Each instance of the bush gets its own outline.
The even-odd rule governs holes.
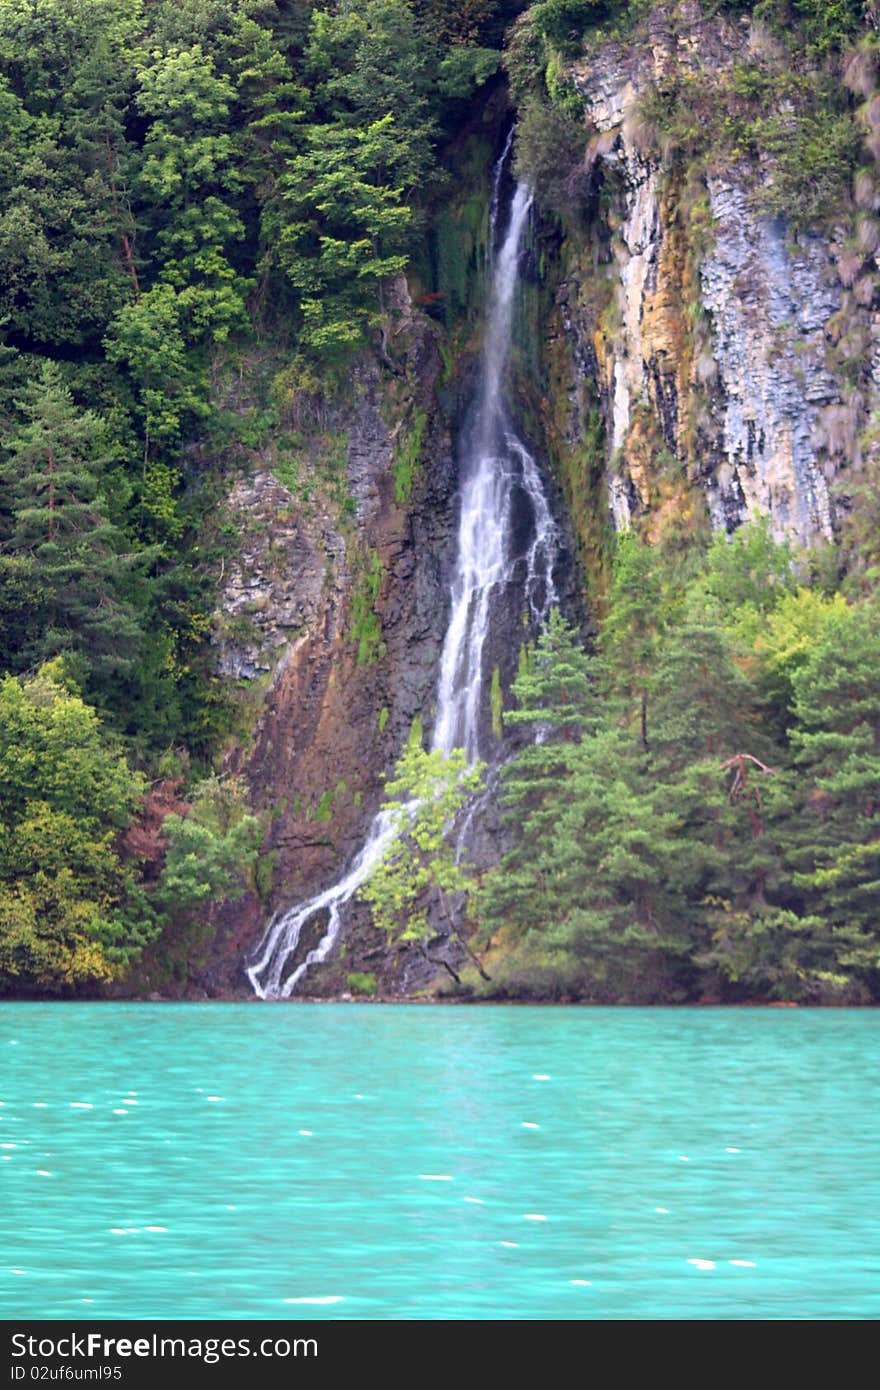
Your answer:
[[[371,972],[351,972],[346,977],[346,987],[353,994],[363,995],[373,997],[377,991],[377,983],[375,975]]]
[[[516,156],[516,173],[530,184],[544,207],[562,215],[575,213],[586,194],[586,178],[584,157],[586,134],[584,127],[547,103],[533,97],[521,110],[517,131]]]
[[[584,34],[588,28],[601,22],[609,17],[611,7],[602,0],[545,0],[535,10],[535,24],[538,31],[547,41],[564,54],[570,54],[580,50]]]

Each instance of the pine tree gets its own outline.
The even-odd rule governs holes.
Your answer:
[[[606,659],[610,693],[624,701],[630,715],[637,717],[642,748],[647,749],[649,741],[649,707],[660,640],[667,621],[662,575],[656,551],[638,538],[634,531],[624,531],[617,538],[607,614],[602,626],[602,650]]]
[[[24,423],[7,443],[9,460],[4,472],[4,489],[11,514],[10,535],[3,548],[8,556],[34,564],[43,590],[43,608],[21,656],[24,661],[43,660],[64,651],[76,653],[83,670],[90,672],[97,683],[116,678],[129,668],[143,637],[132,593],[133,575],[153,557],[151,552],[132,553],[121,530],[110,521],[99,478],[107,460],[107,429],[94,412],[77,410],[58,366],[46,361],[38,380],[26,389],[19,403]]]
[[[789,853],[794,872],[794,885],[803,893],[805,910],[824,919],[838,974],[876,986],[880,960],[880,939],[875,911],[880,889],[880,630],[876,604],[862,603],[828,619],[819,642],[793,678],[797,725],[791,735],[801,779],[797,819],[790,825]]]
[[[514,845],[499,870],[490,875],[480,901],[480,913],[488,932],[503,924],[524,932],[535,919],[536,895],[547,892],[547,872],[560,806],[565,800],[575,749],[583,736],[596,730],[601,714],[595,679],[596,659],[585,651],[575,629],[555,609],[533,648],[522,648],[518,674],[510,688],[516,707],[504,713],[505,725],[528,729],[533,740],[503,767],[501,800],[509,823],[514,829]]]
[[[617,726],[601,699],[596,679],[600,663],[585,651],[572,628],[555,613],[511,688],[520,707],[505,718],[530,725],[538,739],[516,755],[503,772],[503,798],[515,845],[487,880],[478,902],[484,933],[504,928],[546,952],[576,962],[584,992],[597,998],[656,997],[669,987],[667,960],[679,949],[675,936],[678,918],[667,889],[675,819],[644,778],[642,753],[632,735]]]

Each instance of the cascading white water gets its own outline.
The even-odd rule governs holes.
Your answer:
[[[514,303],[522,241],[533,197],[524,183],[515,188],[506,232],[496,249],[501,212],[502,180],[512,141],[512,133],[494,170],[491,206],[491,288],[479,389],[460,451],[462,487],[455,574],[452,587],[450,618],[442,650],[432,748],[445,753],[462,746],[471,762],[479,756],[484,708],[484,654],[496,600],[505,585],[521,584],[533,621],[543,623],[556,599],[552,573],[556,551],[556,530],[536,463],[512,425],[505,400],[505,378],[510,355]],[[368,878],[393,837],[396,821],[382,810],[373,818],[364,844],[342,880],[314,897],[272,919],[246,975],[260,998],[289,998],[310,965],[327,959],[342,928],[341,910]],[[305,925],[325,910],[329,915],[324,937],[296,968],[285,975]],[[525,553],[514,545],[516,510],[523,496],[530,513],[530,540]]]

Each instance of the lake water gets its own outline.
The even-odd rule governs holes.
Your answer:
[[[875,1318],[880,1316],[880,1055],[880,1014],[875,1011],[620,1009],[347,1005],[4,1004],[0,1014],[0,1318],[575,1318]]]

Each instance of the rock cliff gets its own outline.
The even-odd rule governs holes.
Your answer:
[[[228,751],[226,765],[247,778],[254,807],[267,818],[264,854],[272,869],[264,902],[252,894],[220,909],[218,937],[197,983],[211,991],[243,988],[242,959],[254,948],[269,915],[326,884],[353,854],[381,797],[382,776],[392,766],[415,716],[430,718],[438,655],[445,628],[454,473],[449,425],[436,399],[441,362],[436,327],[412,306],[404,282],[397,285],[393,372],[370,353],[359,358],[347,387],[300,455],[296,480],[267,460],[234,487],[228,502],[229,519],[240,529],[241,544],[224,580],[214,628],[218,670],[236,683],[243,731]]]
[[[757,22],[704,16],[695,3],[657,9],[630,39],[597,40],[567,70],[566,79],[583,103],[585,126],[580,227],[570,225],[558,251],[558,281],[544,339],[549,385],[546,418],[575,505],[588,468],[603,475],[591,492],[591,506],[607,509],[616,527],[637,523],[654,537],[665,524],[732,530],[753,513],[769,514],[774,532],[811,546],[831,538],[835,528],[835,479],[859,458],[859,440],[876,394],[878,318],[873,309],[876,264],[863,216],[860,241],[850,198],[827,210],[822,229],[791,225],[784,216],[767,214],[775,172],[771,160],[725,147],[722,132],[709,156],[689,162],[650,118],[648,97],[707,85],[735,104],[739,73],[772,71],[786,56]],[[591,411],[601,428],[601,464],[584,457]],[[580,521],[587,549],[595,545],[596,517]],[[871,131],[870,76],[862,126]]]
[[[685,545],[710,529],[732,531],[754,513],[767,514],[775,534],[814,548],[835,537],[846,505],[845,484],[873,443],[869,425],[880,383],[880,316],[876,311],[879,184],[867,174],[814,224],[780,211],[775,161],[708,132],[699,159],[689,158],[656,118],[657,93],[667,102],[705,86],[724,104],[746,88],[741,74],[780,72],[786,54],[756,21],[704,14],[687,0],[655,11],[626,37],[593,37],[561,73],[569,114],[576,105],[580,144],[568,184],[577,190],[563,217],[545,204],[539,213],[528,348],[521,367],[524,423],[553,466],[579,548],[586,599],[600,602],[610,529],[636,524],[651,540],[674,531]],[[472,305],[444,330],[411,303],[414,293],[430,306],[444,295],[423,273],[395,286],[392,352],[363,354],[292,478],[266,457],[233,490],[228,506],[243,542],[225,577],[215,625],[218,670],[239,686],[244,728],[226,761],[248,779],[255,807],[264,813],[271,882],[266,895],[223,907],[217,941],[199,981],[209,990],[242,988],[241,959],[255,944],[270,912],[327,885],[356,850],[415,715],[429,723],[447,611],[455,473],[453,432],[472,350]],[[352,953],[325,976],[326,988],[342,988],[346,970],[379,971],[386,988],[396,977],[367,927],[357,932]],[[872,70],[851,79],[869,165],[880,148],[880,103]],[[446,211],[437,222],[438,261],[472,275],[481,257]],[[469,226],[482,225],[478,199],[469,212]],[[501,667],[515,655],[497,639]],[[405,988],[425,982],[403,970]]]

